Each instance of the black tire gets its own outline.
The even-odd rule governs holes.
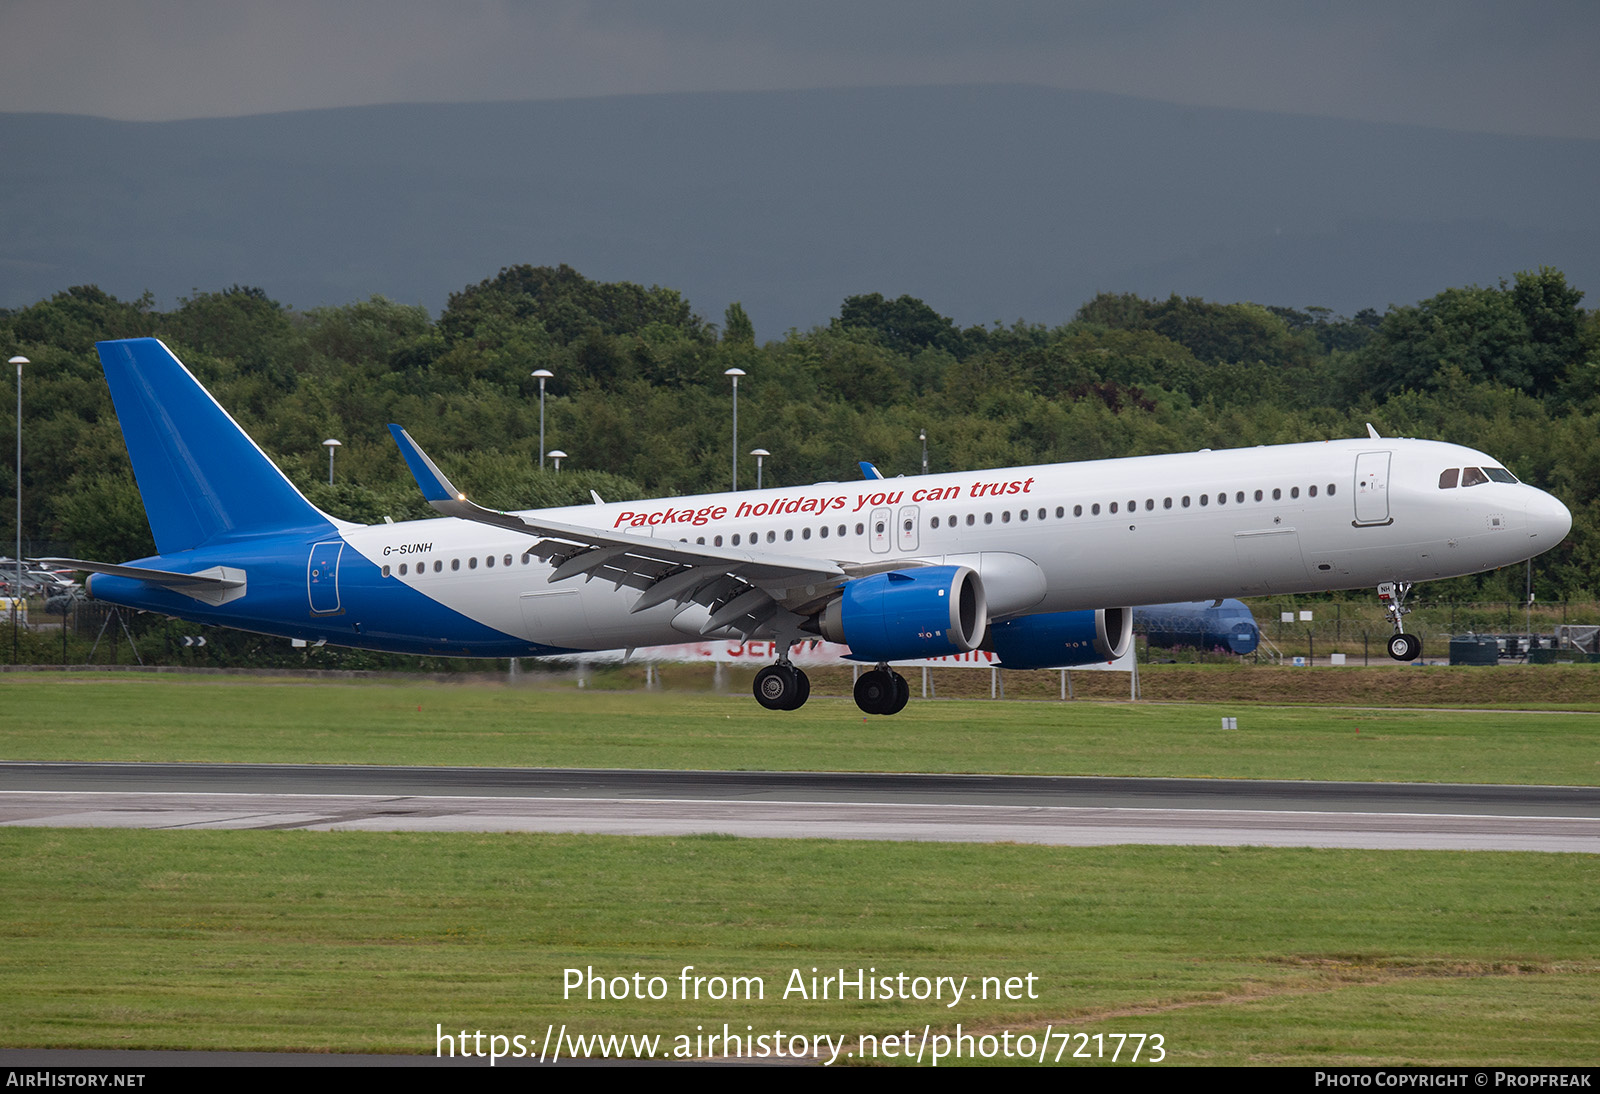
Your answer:
[[[1422,641],[1416,636],[1403,633],[1392,635],[1388,642],[1388,654],[1394,660],[1401,662],[1411,662],[1416,660],[1422,655]]]
[[[909,684],[903,676],[896,672],[890,671],[890,675],[894,685],[894,693],[892,702],[882,713],[889,715],[897,714],[905,708],[908,703],[910,695]]]
[[[855,684],[854,695],[858,707],[866,714],[888,714],[896,693],[891,673],[882,670],[874,669],[861,675]]]
[[[808,676],[803,670],[794,669],[797,685],[796,696],[792,704],[787,709],[798,709],[806,703],[810,693],[810,686]]]
[[[804,678],[790,665],[772,664],[758,672],[753,685],[753,694],[759,704],[770,710],[793,710],[803,699],[795,700],[800,690],[799,678]],[[809,683],[804,690],[809,694]]]

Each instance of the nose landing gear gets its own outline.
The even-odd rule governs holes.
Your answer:
[[[1389,656],[1396,661],[1409,662],[1417,660],[1422,654],[1422,643],[1421,638],[1403,631],[1401,619],[1411,610],[1403,604],[1412,587],[1412,582],[1398,581],[1381,583],[1377,588],[1378,596],[1388,618],[1395,630],[1395,634],[1388,640],[1387,649]]]

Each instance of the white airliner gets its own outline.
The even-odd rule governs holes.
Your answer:
[[[469,501],[399,426],[390,429],[438,519],[366,526],[335,519],[312,506],[159,340],[136,338],[98,346],[159,554],[123,565],[44,559],[92,572],[90,592],[101,600],[201,622],[322,643],[408,653],[499,658],[672,644],[706,637],[771,639],[780,653],[755,679],[755,698],[768,709],[796,709],[810,693],[807,678],[788,659],[792,644],[819,637],[850,646],[852,658],[876,666],[860,676],[855,701],[868,713],[893,714],[905,706],[909,690],[890,662],[992,649],[1008,668],[1062,667],[1116,658],[1130,642],[1133,604],[1376,587],[1395,629],[1389,653],[1401,661],[1420,656],[1420,642],[1401,627],[1412,582],[1468,574],[1518,562],[1555,547],[1571,528],[1569,510],[1480,452],[1447,443],[1371,436],[1355,439],[612,503],[514,513],[490,511]]]

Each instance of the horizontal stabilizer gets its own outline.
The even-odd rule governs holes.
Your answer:
[[[67,558],[41,558],[32,561],[56,567],[141,581],[160,586],[197,600],[214,605],[220,605],[244,595],[247,583],[245,570],[229,567],[214,567],[193,574]]]

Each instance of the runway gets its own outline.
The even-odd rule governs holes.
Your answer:
[[[581,832],[626,835],[730,834],[749,837],[1018,842],[1084,846],[1127,843],[1534,851],[1600,853],[1600,788],[1573,787],[967,775],[397,767],[226,764],[0,763],[0,824],[15,826],[432,831]]]

